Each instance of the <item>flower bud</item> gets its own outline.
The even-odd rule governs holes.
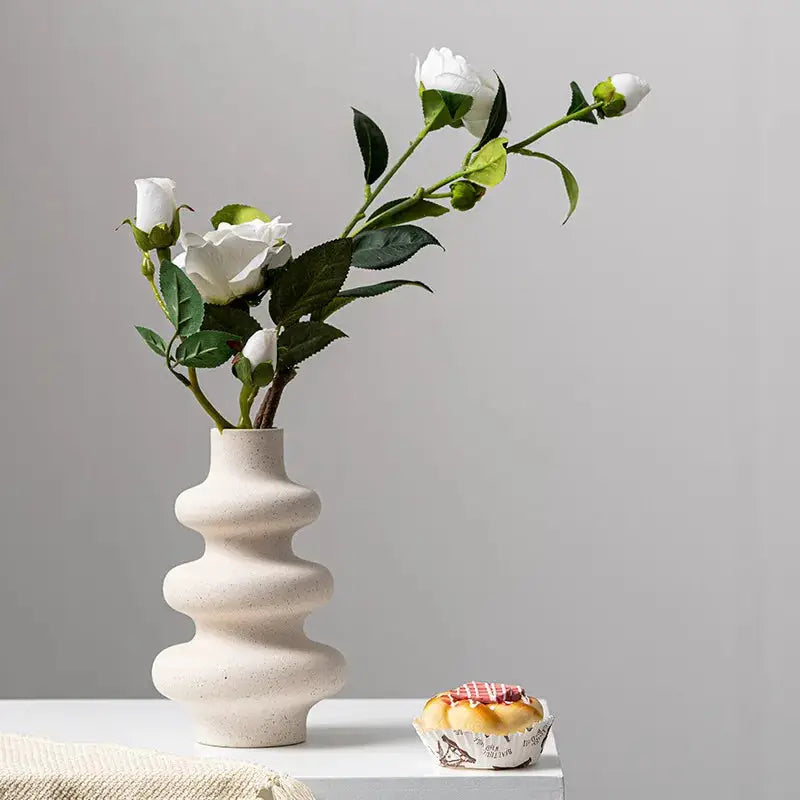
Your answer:
[[[148,252],[144,252],[142,258],[141,271],[144,276],[149,280],[153,278],[155,273],[155,266]]]
[[[256,331],[247,341],[242,350],[242,356],[248,359],[254,371],[260,365],[269,362],[274,366],[277,364],[277,329],[274,328],[270,329]]]
[[[177,242],[180,235],[180,209],[189,206],[177,206],[174,195],[175,182],[166,178],[136,179],[137,200],[135,221],[125,220],[132,230],[137,245],[144,253],[156,249],[169,248]]]
[[[478,201],[482,198],[486,191],[484,187],[469,181],[459,181],[451,185],[451,206],[455,209],[461,211],[466,211],[472,209]]]
[[[148,235],[156,226],[164,225],[171,226],[177,207],[174,194],[176,185],[173,180],[166,178],[148,178],[134,180],[137,192],[136,217],[135,216],[136,226]]]
[[[598,111],[601,117],[612,117],[624,115],[633,111],[650,91],[650,87],[647,82],[635,75],[628,73],[614,74],[606,80],[599,83],[593,90],[593,96],[596,101],[604,104]]]

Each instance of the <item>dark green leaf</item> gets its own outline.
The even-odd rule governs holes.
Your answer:
[[[224,331],[246,341],[252,334],[261,329],[261,325],[248,312],[240,307],[230,305],[222,306],[211,304],[206,304],[202,328],[206,330]]]
[[[203,321],[204,307],[202,299],[197,289],[185,273],[170,261],[165,260],[160,263],[159,279],[161,292],[171,321],[180,335],[186,337],[200,330]]]
[[[234,225],[243,223],[258,219],[267,223],[271,219],[263,212],[256,208],[251,206],[240,204],[230,204],[223,207],[216,212],[210,220],[213,226],[216,230],[222,222]]]
[[[337,296],[325,306],[312,314],[311,321],[323,321],[329,317],[338,310],[352,302],[358,298],[352,297],[345,297]]]
[[[291,262],[273,286],[269,307],[270,315],[276,324],[288,326],[325,305],[336,295],[346,279],[350,264],[353,244],[351,238],[334,240],[317,246],[305,252]]]
[[[422,91],[421,97],[424,117],[427,128],[432,131],[457,123],[471,108],[473,100],[471,96],[433,89]]]
[[[441,205],[426,199],[421,199],[395,213],[386,213],[399,204],[406,202],[409,198],[402,198],[385,203],[372,213],[363,227],[362,231],[399,225],[428,217],[436,217],[448,213],[449,209]]]
[[[229,359],[234,351],[229,344],[231,337],[230,333],[219,331],[200,331],[190,336],[178,346],[175,356],[178,362],[188,367],[203,368],[210,368],[219,366]]]
[[[314,320],[324,320],[341,308],[359,298],[366,297],[372,297],[380,295],[402,286],[416,286],[432,293],[433,291],[430,287],[420,281],[402,280],[391,280],[375,284],[344,290],[332,301],[314,316]]]
[[[166,344],[160,335],[148,328],[140,326],[135,326],[137,331],[148,346],[157,354],[163,357],[166,357]]]
[[[556,159],[546,154],[525,149],[522,149],[517,152],[523,155],[539,158],[547,161],[557,166],[561,172],[569,202],[569,210],[567,215],[562,224],[565,224],[572,214],[577,206],[579,195],[579,189],[577,181],[572,173],[566,166]]]
[[[584,108],[589,108],[589,104],[586,99],[581,90],[576,82],[572,81],[570,84],[571,92],[571,102],[566,115],[570,115]],[[598,124],[597,119],[591,110],[584,115],[577,118],[577,121],[583,121],[592,124]]]
[[[502,81],[496,72],[498,83],[498,90],[495,96],[486,128],[475,150],[480,150],[485,144],[501,135],[505,126],[508,116],[506,92]]]
[[[428,245],[436,245],[441,246],[437,239],[425,230],[415,225],[399,225],[383,229],[359,233],[354,239],[351,266],[366,269],[384,269],[399,265],[413,256],[422,248]]]
[[[417,286],[433,294],[432,289],[424,283],[419,281],[397,279],[349,289],[341,291],[337,297],[340,298],[349,298],[372,297],[380,295],[402,286]]]
[[[346,334],[334,327],[320,321],[298,322],[286,328],[278,338],[278,360],[282,370],[291,368],[325,348],[332,342],[339,338],[346,337]]]
[[[364,164],[364,179],[368,185],[377,180],[386,168],[388,161],[388,147],[384,135],[379,127],[371,118],[354,108],[354,128]]]

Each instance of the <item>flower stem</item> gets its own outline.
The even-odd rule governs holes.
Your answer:
[[[253,427],[250,415],[252,406],[258,392],[258,387],[243,384],[239,397],[240,417],[238,428],[243,429],[250,429]]]
[[[473,154],[477,148],[479,142],[475,142],[477,143],[467,151],[462,162],[462,168],[466,168],[471,160]]]
[[[393,206],[386,211],[373,217],[358,229],[353,235],[356,235],[362,231],[379,226],[380,222],[386,217],[393,216],[402,211],[414,205],[422,199],[434,197],[449,197],[451,193],[437,193],[437,190],[450,183],[463,177],[467,174],[463,169],[448,176],[427,188],[423,187],[419,187],[412,195],[405,200]]]
[[[297,374],[294,369],[283,370],[279,367],[275,375],[267,393],[262,403],[254,423],[256,428],[270,428],[274,427],[274,421],[277,409],[286,386]]]
[[[169,314],[163,299],[157,286],[154,279],[154,276],[151,275],[147,277],[149,285],[150,285],[156,300],[165,316],[169,319]]]
[[[527,138],[520,141],[513,145],[507,147],[507,151],[510,153],[518,152],[553,130],[571,121],[580,119],[588,114],[586,113],[596,110],[602,106],[603,102],[598,102],[565,116],[546,126]]]
[[[195,367],[188,367],[189,387],[200,405],[212,419],[220,432],[234,427],[213,405],[208,399],[200,387]]]
[[[412,154],[430,131],[430,124],[425,126],[394,165],[388,171],[374,189],[365,186],[365,199],[361,206],[342,232],[339,238],[343,238],[347,237],[359,221],[364,218],[367,209],[405,162]]]

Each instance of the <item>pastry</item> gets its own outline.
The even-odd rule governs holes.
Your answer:
[[[460,729],[480,733],[501,735],[520,732],[540,722],[544,716],[542,705],[536,698],[529,697],[521,686],[498,683],[470,682],[452,690],[440,693],[427,702],[419,719],[420,726],[424,729]]]
[[[539,758],[553,720],[552,716],[547,716],[540,700],[529,696],[521,686],[501,683],[469,682],[451,690],[439,693],[427,701],[418,719],[414,720],[414,727],[425,745],[441,766],[492,769],[514,768],[535,764]]]

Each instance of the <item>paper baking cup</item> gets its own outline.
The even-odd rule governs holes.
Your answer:
[[[528,766],[536,764],[540,757],[546,740],[554,720],[553,716],[548,715],[541,722],[521,732],[504,735],[485,734],[456,729],[425,730],[419,725],[418,720],[413,721],[414,727],[425,746],[440,765],[446,767],[482,769],[508,769]]]

